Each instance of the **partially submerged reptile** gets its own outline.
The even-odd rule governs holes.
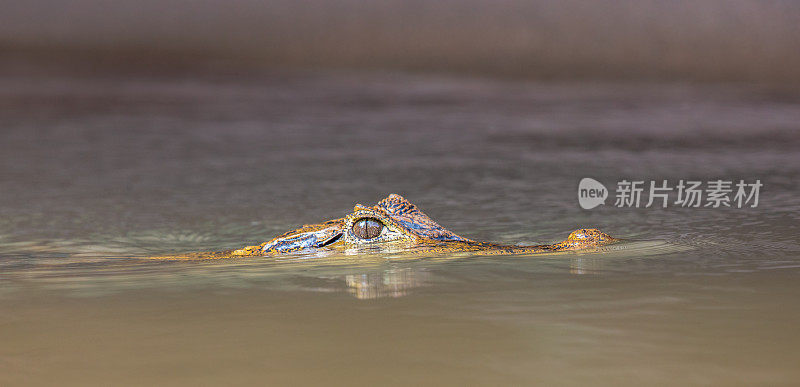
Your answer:
[[[374,206],[368,207],[357,204],[352,212],[341,218],[326,221],[322,223],[305,225],[297,229],[285,233],[259,245],[249,246],[236,250],[218,252],[198,253],[163,258],[222,258],[276,255],[302,251],[353,251],[359,253],[376,251],[380,252],[410,250],[416,253],[449,253],[472,252],[483,254],[528,254],[575,250],[601,246],[619,241],[596,229],[580,229],[572,232],[565,241],[549,245],[517,246],[474,241],[460,236],[440,226],[409,201],[397,194],[391,194]]]

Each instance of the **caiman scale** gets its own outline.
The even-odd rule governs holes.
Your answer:
[[[579,229],[572,232],[566,240],[555,244],[526,246],[506,245],[475,241],[460,236],[442,227],[426,215],[413,204],[398,194],[392,194],[371,207],[356,204],[353,211],[342,218],[330,220],[317,224],[310,224],[287,232],[261,244],[228,251],[197,253],[162,258],[224,258],[277,255],[302,251],[348,251],[356,253],[410,251],[417,253],[439,254],[469,252],[481,254],[529,254],[576,250],[606,245],[619,240],[596,229]]]

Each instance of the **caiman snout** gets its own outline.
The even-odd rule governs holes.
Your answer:
[[[601,246],[618,241],[618,239],[614,238],[603,232],[597,229],[579,229],[572,232],[565,241],[558,244],[562,246],[562,248],[581,248]]]

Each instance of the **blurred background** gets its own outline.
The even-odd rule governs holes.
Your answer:
[[[521,77],[537,79],[642,79],[707,81],[743,81],[783,85],[800,81],[800,4],[790,0],[644,0],[640,1],[610,0],[597,1],[555,0],[389,0],[371,1],[349,0],[162,0],[120,1],[108,0],[31,0],[0,3],[0,51],[3,65],[30,68],[31,63],[93,71],[101,69],[179,69],[215,66],[224,69],[323,68],[397,70]]]
[[[0,350],[0,385],[62,385],[335,384],[339,379],[355,385],[797,385],[800,378],[800,308],[800,196],[800,2],[772,0],[533,0],[362,1],[358,0],[0,0],[0,312]],[[467,238],[513,245],[561,241],[574,229],[593,226],[625,241],[600,251],[529,257],[444,255],[426,258],[405,254],[344,255],[332,252],[187,262],[147,259],[165,254],[232,249],[261,243],[300,225],[342,217],[358,202],[370,206],[391,193],[400,193],[445,227]],[[758,208],[684,208],[672,201],[667,208],[617,208],[611,191],[605,205],[586,211],[578,206],[577,185],[588,176],[614,190],[619,181],[758,181],[762,183]]]

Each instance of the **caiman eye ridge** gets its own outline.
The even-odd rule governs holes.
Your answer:
[[[363,218],[353,223],[352,230],[353,234],[357,237],[361,239],[372,239],[378,237],[381,233],[384,227],[383,223],[373,218]]]

